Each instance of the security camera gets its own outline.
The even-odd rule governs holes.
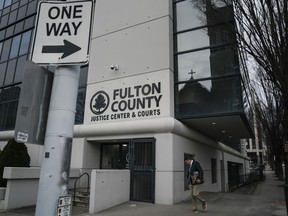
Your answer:
[[[111,70],[115,70],[115,71],[119,69],[119,65],[111,65],[110,68]]]

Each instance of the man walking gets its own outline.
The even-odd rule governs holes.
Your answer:
[[[198,212],[197,205],[197,200],[201,202],[202,206],[204,212],[207,212],[207,204],[206,200],[201,197],[200,198],[199,192],[200,194],[199,188],[202,183],[204,183],[203,173],[203,169],[202,169],[200,164],[198,161],[190,159],[185,159],[185,162],[188,166],[189,164],[189,170],[187,174],[187,177],[189,181],[189,186],[191,191],[192,203],[192,207],[191,211],[192,213],[196,213]]]

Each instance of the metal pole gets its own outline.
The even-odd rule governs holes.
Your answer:
[[[58,202],[59,197],[68,195],[68,185],[70,165],[74,123],[77,97],[80,72],[80,66],[59,66],[55,72],[52,90],[45,137],[44,146],[44,157],[42,162],[36,208],[35,216],[52,216],[56,215]]]

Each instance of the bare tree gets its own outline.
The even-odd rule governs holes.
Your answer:
[[[287,86],[288,64],[288,15],[287,0],[233,0],[234,6],[234,13],[238,26],[237,36],[238,42],[243,50],[250,55],[257,64],[259,68],[256,74],[256,79],[259,81],[263,91],[256,91],[258,100],[261,105],[256,107],[257,113],[268,141],[268,148],[275,157],[275,170],[277,175],[282,179],[283,175],[282,170],[282,162],[285,161],[286,167],[286,176],[287,176],[287,161],[283,149],[283,144],[287,141],[288,131],[288,90]],[[265,96],[264,100],[260,97],[263,92]],[[286,182],[288,181],[286,177]]]
[[[283,160],[283,144],[287,141],[288,133],[288,11],[288,0],[191,0],[192,3],[204,13],[207,18],[207,23],[209,23],[209,17],[212,16],[212,20],[223,19],[223,11],[217,15],[218,8],[224,8],[232,11],[234,18],[233,25],[236,31],[229,31],[235,35],[240,49],[253,59],[259,69],[256,74],[256,79],[262,87],[263,91],[258,91],[254,89],[255,98],[259,100],[255,109],[258,110],[257,115],[262,123],[262,127],[266,135],[267,139],[270,139],[268,148],[275,157],[279,158],[276,163],[277,169],[281,169],[281,160]],[[250,75],[246,73],[247,82],[251,84],[250,87],[253,88]],[[261,99],[263,100],[263,92],[265,104]],[[231,28],[231,21],[228,27]]]
[[[284,115],[285,115],[281,98],[281,93],[274,85],[270,80],[265,77],[261,67],[257,69],[256,78],[253,82],[252,88],[254,105],[254,112],[260,125],[262,131],[267,145],[268,151],[268,156],[270,163],[275,169],[275,174],[282,180],[284,179],[282,165],[285,160],[285,154],[283,150],[283,143],[286,138],[286,136],[283,130],[284,129],[283,125],[285,124]]]

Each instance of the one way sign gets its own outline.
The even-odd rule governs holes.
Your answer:
[[[79,64],[87,64],[89,59],[89,52],[91,29],[91,23],[93,11],[93,0],[88,0],[84,1],[73,1],[69,2],[57,1],[39,2],[37,21],[34,34],[34,38],[32,47],[31,56],[32,61],[41,65],[45,65],[54,64],[58,65]]]

